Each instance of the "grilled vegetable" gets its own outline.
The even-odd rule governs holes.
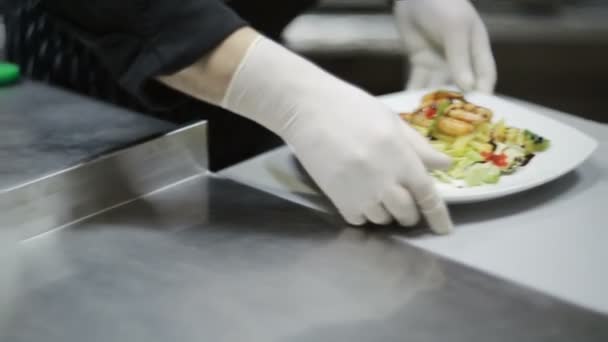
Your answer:
[[[550,144],[549,140],[546,139],[528,130],[524,130],[525,143],[524,144],[525,149],[530,153],[536,152],[540,152],[544,151],[548,148]]]
[[[432,175],[442,182],[449,183],[456,181],[461,181],[469,186],[476,186],[484,184],[492,184],[498,182],[501,175],[513,173],[525,165],[539,152],[546,150],[550,146],[550,141],[531,131],[508,126],[501,120],[495,123],[490,122],[493,116],[492,110],[467,102],[462,94],[456,92],[438,91],[424,96],[421,106],[412,113],[402,113],[401,117],[422,135],[430,139],[431,145],[436,149],[454,158],[454,163],[448,171],[433,171]]]

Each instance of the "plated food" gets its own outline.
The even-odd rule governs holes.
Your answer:
[[[454,162],[451,168],[445,171],[436,170],[431,173],[440,181],[451,184],[470,187],[497,183],[503,175],[508,175],[529,164],[537,153],[547,150],[550,145],[549,140],[538,134],[526,129],[507,126],[503,120],[492,121],[494,115],[492,110],[467,101],[462,93],[440,90],[424,95],[418,108],[411,112],[399,115],[421,134],[429,139],[432,146],[452,157]]]

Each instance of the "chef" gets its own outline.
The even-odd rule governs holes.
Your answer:
[[[176,121],[187,121],[194,118],[210,120],[211,168],[218,169],[283,142],[289,145],[306,170],[348,223],[359,226],[365,223],[386,224],[395,221],[404,226],[413,226],[424,216],[433,232],[444,234],[454,229],[447,209],[426,170],[448,167],[451,159],[437,151],[378,100],[364,91],[332,75],[279,44],[280,33],[287,23],[303,10],[313,5],[313,0],[235,0],[231,1],[211,0],[113,0],[95,1],[69,0],[17,1],[7,19],[9,58],[20,64],[27,75],[126,107]],[[395,19],[405,45],[411,68],[408,88],[435,86],[453,82],[464,90],[493,91],[496,73],[487,33],[481,19],[468,0],[397,0],[394,4]]]

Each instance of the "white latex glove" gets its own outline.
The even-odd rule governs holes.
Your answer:
[[[394,14],[410,63],[410,77],[406,86],[410,90],[444,85],[453,80],[464,91],[478,90],[484,92],[493,92],[496,80],[496,67],[485,25],[472,5],[468,0],[395,0]]]
[[[359,225],[369,221],[378,224],[385,224],[395,219],[404,226],[416,224],[420,217],[419,210],[424,214],[432,229],[439,234],[451,232],[452,225],[446,206],[438,194],[433,181],[424,168],[444,168],[450,164],[449,158],[437,152],[418,134],[379,101],[367,93],[332,76],[311,63],[264,37],[259,37],[251,46],[232,79],[221,104],[225,108],[256,121],[279,135],[291,146],[301,163],[349,223]]]

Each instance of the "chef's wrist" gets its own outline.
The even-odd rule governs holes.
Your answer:
[[[315,111],[309,108],[320,101],[326,103],[333,90],[332,85],[337,79],[309,61],[268,38],[260,36],[254,40],[234,75],[220,106],[255,121],[282,137],[286,128],[297,122],[308,121],[310,117],[316,115]]]
[[[170,87],[196,98],[212,104],[219,105],[224,97],[231,81],[234,75],[250,47],[260,35],[256,31],[249,27],[243,27],[230,35],[212,51],[191,65],[174,74],[159,77],[159,80]]]

